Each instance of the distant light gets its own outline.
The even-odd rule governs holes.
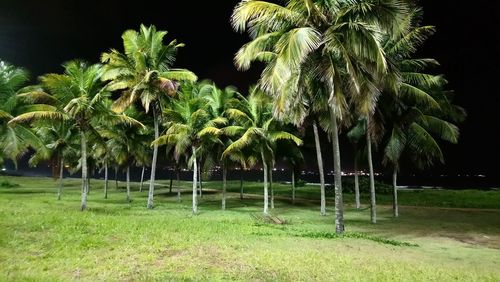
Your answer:
[[[2,171],[6,171],[6,168],[2,168]]]

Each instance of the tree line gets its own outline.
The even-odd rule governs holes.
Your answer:
[[[28,85],[29,78],[26,70],[0,61],[0,162],[9,159],[15,162],[31,149],[30,165],[35,165],[41,161],[50,161],[60,177],[59,200],[63,190],[63,167],[82,172],[81,211],[85,210],[90,186],[89,167],[103,169],[105,177],[104,194],[107,199],[109,169],[125,169],[127,179],[127,200],[130,201],[130,167],[142,167],[140,191],[142,191],[145,167],[151,167],[147,205],[149,209],[154,207],[155,176],[159,147],[164,146],[177,171],[183,167],[193,169],[192,211],[197,214],[198,187],[201,183],[201,170],[216,166],[222,170],[222,209],[226,208],[227,173],[230,168],[251,168],[259,165],[263,168],[264,214],[269,215],[269,206],[274,209],[274,196],[272,186],[272,171],[277,161],[285,160],[293,170],[303,159],[301,149],[305,132],[312,129],[320,179],[321,215],[326,215],[325,182],[322,153],[319,135],[321,130],[327,134],[333,149],[336,233],[344,233],[341,163],[339,135],[344,133],[354,148],[356,208],[360,208],[358,168],[360,162],[365,162],[369,167],[371,222],[376,223],[376,195],[373,165],[374,147],[380,155],[384,166],[393,171],[394,216],[398,216],[397,195],[397,175],[403,158],[409,159],[416,168],[424,168],[445,160],[439,144],[443,141],[457,143],[459,134],[458,125],[466,116],[464,109],[453,103],[453,92],[448,90],[445,77],[428,72],[439,63],[434,59],[417,56],[418,49],[435,31],[435,27],[422,25],[423,10],[413,1],[393,0],[361,0],[339,1],[292,0],[279,4],[265,1],[243,0],[234,9],[230,20],[235,32],[248,32],[250,40],[235,55],[235,66],[242,71],[249,69],[253,62],[261,62],[265,66],[258,81],[244,95],[232,86],[221,88],[208,80],[200,81],[192,71],[174,67],[176,54],[185,45],[174,40],[165,43],[167,32],[143,25],[137,30],[128,30],[123,33],[123,50],[112,49],[103,53],[99,65],[77,60],[64,63],[64,73],[41,75],[36,85]],[[292,173],[292,187],[296,179]]]

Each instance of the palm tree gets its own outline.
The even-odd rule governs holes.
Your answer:
[[[252,148],[256,153],[260,154],[260,159],[263,165],[264,179],[264,207],[263,212],[265,216],[269,214],[268,176],[269,170],[269,165],[274,161],[274,153],[271,145],[278,140],[289,140],[293,142],[297,145],[301,145],[302,141],[296,136],[288,132],[282,131],[279,124],[272,116],[272,111],[269,97],[260,91],[257,87],[250,90],[250,94],[248,98],[241,98],[240,105],[236,108],[226,110],[229,117],[237,123],[234,125],[228,126],[221,130],[226,134],[232,136],[239,135],[240,137],[228,146],[223,153],[223,158],[232,154],[240,154],[243,149]]]
[[[372,1],[368,0],[350,1],[307,1],[291,0],[283,6],[265,1],[241,1],[234,10],[232,20],[233,28],[237,31],[250,30],[251,42],[245,45],[238,51],[235,60],[240,69],[247,69],[254,60],[265,61],[267,65],[262,74],[260,84],[265,91],[275,96],[275,113],[277,117],[284,116],[292,108],[298,106],[300,78],[306,76],[319,77],[329,90],[329,98],[331,130],[331,137],[334,155],[336,232],[340,233],[344,232],[340,158],[340,152],[338,140],[338,121],[345,117],[346,104],[343,90],[349,86],[359,89],[358,80],[358,73],[364,71],[363,66],[373,65],[377,71],[384,72],[387,65],[383,51],[380,44],[382,31],[381,27],[392,27],[406,7],[404,3],[397,0],[391,1]],[[303,68],[307,60],[317,60],[312,69]]]
[[[45,111],[35,111],[20,115],[13,120],[14,122],[27,121],[35,119],[45,119],[61,121],[67,119],[73,119],[80,133],[81,143],[82,190],[81,205],[82,212],[87,206],[88,181],[87,158],[87,136],[91,117],[95,116],[95,110],[93,107],[99,99],[102,90],[100,80],[100,66],[96,65],[89,66],[85,63],[77,61],[72,61],[64,65],[65,70],[65,74],[49,74],[41,77],[42,85],[49,90],[58,101],[59,109],[55,108]]]
[[[57,196],[58,200],[60,200],[63,192],[63,179],[64,167],[66,164],[66,160],[69,160],[78,156],[78,133],[74,124],[68,121],[51,122],[41,121],[33,124],[34,131],[41,141],[43,147],[32,147],[35,151],[29,160],[29,164],[32,166],[36,166],[40,161],[47,160],[51,160],[54,168],[58,168],[59,186]]]
[[[197,87],[195,84],[182,86],[177,98],[171,101],[171,105],[163,110],[163,114],[168,121],[165,125],[167,129],[165,133],[153,142],[154,145],[169,145],[174,146],[174,155],[177,160],[183,154],[189,154],[191,157],[189,161],[193,167],[193,181],[192,208],[193,214],[197,214],[198,210],[197,197],[198,169],[198,156],[204,145],[204,139],[201,133],[204,128],[217,126],[220,121],[216,120],[212,122],[207,107],[206,100],[199,97]]]
[[[454,117],[454,122],[460,122],[465,116],[465,112],[460,108],[452,104],[450,99],[442,89],[446,82],[442,77],[429,74],[423,72],[424,68],[430,65],[437,65],[436,60],[423,58],[416,59],[411,57],[417,50],[436,29],[432,26],[421,26],[422,10],[417,7],[412,7],[402,27],[403,32],[392,38],[387,38],[384,44],[384,49],[387,57],[391,64],[388,73],[380,82],[384,91],[394,95],[385,100],[379,119],[388,120],[390,124],[384,147],[384,163],[393,167],[393,206],[394,216],[398,217],[397,194],[397,172],[399,168],[399,161],[401,154],[405,151],[412,156],[413,162],[421,167],[431,165],[433,159],[439,159],[442,163],[443,157],[437,142],[433,138],[432,134],[452,143],[456,143],[458,139],[458,128],[446,120]]]
[[[393,186],[393,213],[394,217],[399,217],[397,190],[397,175],[400,168],[400,161],[402,157],[406,156],[411,162],[415,166],[420,170],[433,165],[434,161],[438,161],[444,164],[444,157],[437,138],[452,143],[457,143],[459,135],[459,128],[452,123],[462,122],[465,117],[465,111],[461,108],[452,104],[452,97],[449,92],[444,91],[437,87],[431,90],[423,88],[421,90],[427,92],[431,96],[435,97],[440,106],[438,109],[420,104],[416,104],[406,100],[402,97],[393,96],[381,101],[381,114],[385,120],[390,121],[386,123],[386,135],[383,141],[383,164],[392,168],[393,172],[392,182]]]
[[[101,60],[105,65],[102,79],[109,82],[107,89],[111,91],[121,91],[121,95],[114,105],[114,111],[122,112],[139,100],[146,113],[152,112],[154,125],[154,139],[158,139],[160,134],[159,128],[164,104],[168,102],[168,96],[174,95],[177,90],[178,81],[194,81],[198,78],[188,70],[172,68],[178,49],[185,46],[174,40],[165,46],[163,41],[167,31],[157,31],[154,25],[148,27],[141,25],[139,31],[127,30],[122,34],[124,53],[113,49],[109,52],[102,54]],[[158,151],[157,143],[154,143],[147,208],[152,209],[153,205],[156,166]]]
[[[109,181],[109,167],[113,161],[113,156],[111,151],[103,135],[101,135],[103,142],[95,142],[92,147],[92,156],[97,162],[100,168],[100,172],[104,171],[104,199],[108,199]]]
[[[292,142],[280,142],[277,147],[278,151],[277,152],[278,157],[288,164],[291,172],[291,177],[292,199],[292,203],[295,204],[295,187],[296,189],[295,182],[296,178],[295,176],[295,172],[298,168],[304,161],[304,157],[299,147]]]
[[[351,128],[347,134],[349,141],[353,144],[354,160],[354,186],[355,196],[356,210],[361,208],[360,198],[359,181],[359,160],[361,153],[361,148],[362,140],[366,133],[366,123],[364,119],[359,119],[352,128]]]
[[[36,87],[23,87],[29,80],[28,72],[22,68],[16,67],[0,60],[0,145],[2,148],[0,152],[0,165],[7,159],[12,160],[17,168],[17,159],[28,151],[29,147],[43,148],[43,142],[28,128],[22,125],[9,123],[11,119],[18,115],[33,110],[42,109],[46,106],[32,104],[43,102],[51,98],[41,93],[27,97],[24,93],[33,91]],[[48,152],[44,150],[45,157],[47,157]]]
[[[114,125],[121,123],[138,123],[137,121],[123,115],[110,114],[107,110],[104,101],[109,93],[102,87],[101,78],[102,71],[100,65],[90,65],[81,61],[75,60],[64,64],[64,74],[49,74],[45,75],[40,78],[43,88],[53,95],[53,106],[48,106],[19,115],[10,121],[12,123],[29,122],[42,120],[51,121],[69,121],[75,125],[79,132],[80,137],[81,153],[82,188],[81,203],[81,211],[85,210],[87,206],[87,196],[89,189],[87,159],[88,157],[87,142],[89,135],[96,135],[95,130],[92,125],[92,120],[98,119],[103,123]],[[36,91],[28,94],[33,96],[40,95]],[[42,95],[48,95],[46,92]]]
[[[141,127],[138,127],[133,124],[121,124],[108,129],[104,128],[99,130],[100,134],[107,139],[107,146],[119,166],[125,167],[126,171],[126,198],[127,202],[131,202],[130,187],[130,168],[138,158],[143,157],[144,153],[144,146],[140,145],[145,143],[148,140],[145,129]],[[135,119],[140,119],[139,113],[132,108],[129,108],[125,113],[126,115]]]
[[[211,115],[211,119],[215,121],[217,120],[221,123],[227,123],[228,116],[226,111],[237,105],[239,101],[237,98],[241,96],[234,87],[230,86],[223,89],[219,89],[213,84],[208,83],[200,88],[200,96],[206,100],[208,105],[208,111]],[[220,163],[222,170],[223,187],[222,188],[222,200],[221,204],[222,210],[226,209],[227,172],[228,171],[228,167],[232,161],[231,158],[223,158],[222,154],[224,150],[232,142],[227,136],[223,135],[221,131],[217,128],[212,127],[208,127],[203,130],[202,135],[209,137],[217,141],[212,144],[214,148],[207,148],[211,154],[207,154],[207,157],[212,157],[215,163]],[[237,163],[242,163],[238,160],[236,160]]]
[[[148,141],[142,142],[144,143],[135,144],[135,162],[138,167],[142,167],[140,185],[139,190],[141,193],[143,189],[144,177],[146,168],[151,162],[150,145],[152,141],[151,138],[148,138]],[[151,136],[151,134],[147,133],[143,137]],[[150,128],[145,128],[148,129]]]

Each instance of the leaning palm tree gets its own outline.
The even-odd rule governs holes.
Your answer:
[[[250,1],[241,1],[233,12],[232,23],[235,30],[242,31],[249,30],[252,41],[241,48],[236,55],[235,61],[240,69],[248,69],[252,61],[264,61],[267,65],[262,74],[260,83],[263,89],[275,97],[275,116],[282,117],[294,107],[300,107],[300,81],[303,76],[318,77],[328,89],[328,94],[331,128],[331,138],[334,151],[336,231],[341,234],[344,230],[340,159],[340,152],[338,140],[338,122],[346,115],[345,88],[351,86],[355,89],[359,89],[358,74],[364,71],[365,66],[372,66],[379,72],[384,72],[387,64],[381,45],[381,35],[385,30],[392,29],[406,9],[404,2],[398,0],[376,1],[367,0],[349,1],[305,1],[297,0],[287,1],[284,6],[264,1]],[[304,62],[310,60],[318,61],[311,68],[304,68]]]
[[[279,140],[289,140],[293,142],[297,145],[301,145],[302,141],[296,136],[288,132],[281,130],[280,123],[273,118],[270,98],[256,87],[250,89],[250,94],[248,98],[241,98],[240,105],[236,108],[227,111],[230,118],[235,121],[235,125],[228,126],[222,129],[224,133],[233,136],[241,136],[228,146],[223,153],[223,158],[232,154],[238,154],[246,148],[250,148],[260,155],[260,159],[262,163],[264,176],[264,206],[263,211],[264,215],[269,215],[269,209],[268,176],[270,166],[274,160],[273,143]]]
[[[163,135],[153,141],[153,145],[170,145],[174,147],[173,151],[176,159],[179,159],[182,154],[188,154],[191,156],[189,161],[192,165],[193,171],[192,211],[196,215],[198,211],[197,194],[198,172],[198,157],[204,145],[204,139],[201,135],[203,129],[207,127],[217,127],[220,121],[210,119],[210,115],[207,109],[206,100],[199,97],[196,85],[186,85],[181,87],[178,98],[172,101],[170,107],[163,109],[163,114],[168,122],[164,125],[167,129]]]
[[[109,82],[107,89],[111,91],[121,91],[121,95],[114,105],[114,111],[122,112],[139,100],[146,113],[152,112],[154,125],[154,138],[158,140],[160,133],[160,126],[162,114],[162,109],[169,100],[168,96],[174,95],[180,81],[194,81],[198,78],[188,70],[172,68],[178,49],[184,46],[175,40],[166,45],[163,41],[167,31],[157,31],[154,25],[149,27],[141,25],[139,31],[131,30],[126,31],[122,34],[124,53],[113,49],[109,52],[102,54],[101,60],[104,64],[104,74],[102,79]],[[153,152],[147,208],[152,209],[153,205],[156,166],[158,151],[158,147],[155,142]]]

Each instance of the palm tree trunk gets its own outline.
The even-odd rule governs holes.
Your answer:
[[[337,119],[333,111],[330,112],[331,117],[332,127],[332,143],[333,147],[334,167],[334,173],[335,195],[335,223],[336,233],[343,233],[345,229],[344,226],[343,203],[342,187],[341,174],[341,161],[340,154],[338,130]]]
[[[173,174],[170,178],[169,189],[169,194],[173,193],[172,192],[173,180]]]
[[[81,211],[85,210],[87,206],[87,201],[88,183],[87,178],[88,180],[87,161],[87,143],[85,133],[82,129],[80,132],[81,138],[81,151],[82,165],[82,185],[81,206]]]
[[[180,182],[180,170],[177,166],[176,170],[176,174],[177,182],[176,180],[177,190],[177,201],[179,202],[181,201],[181,197]]]
[[[61,200],[62,193],[63,189],[63,182],[64,164],[64,159],[65,158],[61,157],[60,162],[60,169],[59,173],[60,183],[58,191],[58,195],[57,199],[60,200]]]
[[[118,168],[119,170],[118,166],[115,166],[115,189],[118,190]]]
[[[104,167],[105,171],[105,175],[104,190],[104,198],[107,199],[108,197],[108,163],[106,160],[104,164],[105,168]]]
[[[393,172],[393,176],[392,180],[393,182],[393,213],[394,217],[399,217],[398,200],[398,195],[397,176],[397,168],[395,165]]]
[[[223,181],[222,201],[222,210],[225,210],[226,208],[226,198],[227,180],[227,170],[226,165],[223,164],[223,169],[222,173]]]
[[[145,166],[142,166],[141,178],[140,187],[139,191],[142,192],[143,188],[144,177],[145,171]]]
[[[196,150],[194,146],[192,148],[193,160],[194,158],[193,165],[193,177],[192,190],[193,188],[192,195],[192,208],[193,214],[197,214],[197,187],[198,179],[197,181],[198,174],[198,170],[197,166],[198,164],[196,158]]]
[[[241,168],[240,173],[240,200],[243,200],[243,168]]]
[[[295,170],[293,167],[292,170],[291,180],[292,188],[292,204],[295,204]]]
[[[127,195],[126,199],[129,203],[131,199],[130,194],[130,166],[128,163],[126,170],[126,186],[127,192],[126,190]]]
[[[273,181],[273,166],[271,166],[269,170],[269,179],[270,197],[270,201],[271,209],[274,209],[274,198]]]
[[[90,188],[91,180],[91,176],[89,173],[87,176],[87,195],[90,194]]]
[[[320,215],[325,216],[326,214],[326,200],[325,185],[325,181],[323,163],[320,143],[318,130],[316,121],[314,121],[313,126],[315,142],[318,167],[320,179],[320,186],[321,200]]]
[[[354,160],[354,185],[355,195],[356,209],[360,209],[361,208],[360,201],[359,179],[358,170],[358,161],[356,156],[357,150],[355,146],[354,155],[355,153]]]
[[[154,199],[155,178],[156,166],[157,162],[158,150],[158,145],[155,143],[153,147],[153,155],[151,169],[151,173],[149,189],[148,194],[147,208],[152,210],[154,206],[153,197]],[[155,140],[159,138],[159,125],[158,114],[156,109],[155,107],[153,108],[154,122]]]
[[[264,179],[264,208],[263,213],[265,216],[269,215],[268,209],[269,209],[269,202],[268,196],[269,198],[268,191],[268,167],[267,163],[265,159],[264,153],[261,149],[261,156],[263,165]]]
[[[172,189],[174,176],[172,173],[170,180],[169,190],[169,194],[173,193],[172,192]],[[177,169],[177,164],[174,164],[174,170],[176,173]]]
[[[368,128],[370,123],[369,118],[369,116],[367,116],[367,130],[366,132],[367,144],[368,163],[369,167],[370,187],[371,219],[371,223],[376,223],[377,219],[376,212],[376,200],[375,187],[374,172],[372,158],[371,137]]]
[[[202,186],[201,171],[202,170],[201,167],[201,157],[200,155],[200,160],[198,164],[198,175],[199,193],[201,199],[203,196]]]

